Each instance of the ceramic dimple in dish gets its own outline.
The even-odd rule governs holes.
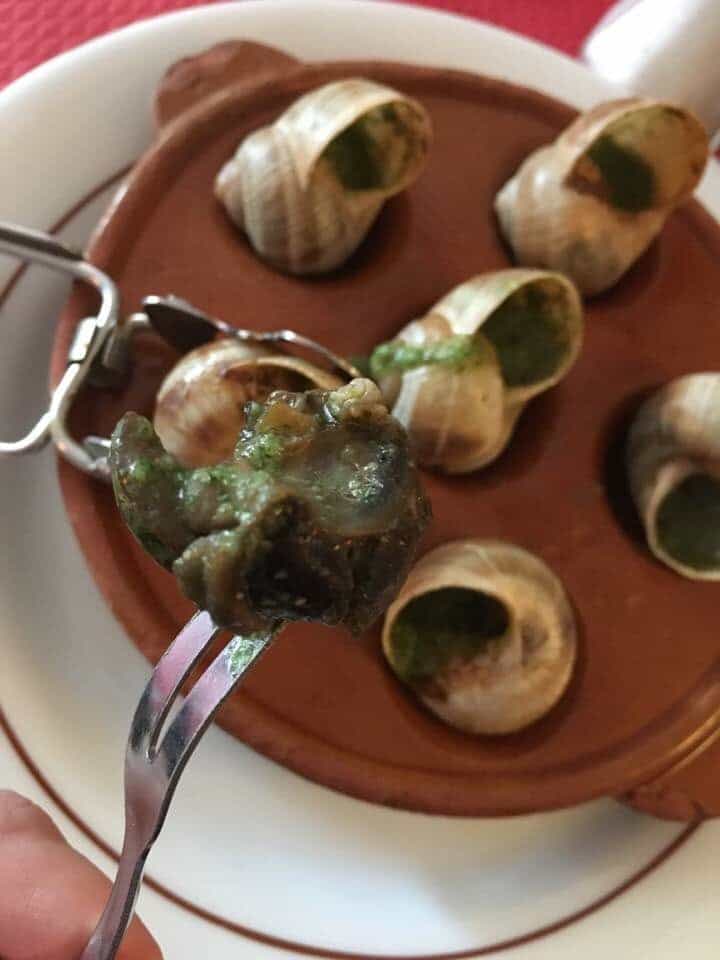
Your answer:
[[[715,594],[709,585],[688,584],[671,577],[617,519],[628,493],[620,486],[620,505],[608,497],[607,454],[635,402],[669,377],[712,364],[713,343],[688,338],[678,317],[698,315],[719,283],[714,265],[720,245],[716,226],[697,204],[691,204],[671,217],[659,241],[612,292],[588,307],[584,353],[563,383],[524,414],[511,447],[491,469],[461,479],[425,475],[436,518],[425,547],[468,535],[507,538],[543,558],[564,582],[575,606],[580,630],[579,666],[565,698],[545,719],[523,733],[499,740],[470,738],[445,728],[410,702],[383,665],[377,630],[357,641],[328,630],[302,626],[288,630],[221,715],[220,724],[269,756],[326,785],[375,801],[423,811],[479,815],[546,809],[625,790],[652,778],[693,748],[698,731],[720,707]],[[174,121],[138,167],[127,191],[92,245],[90,257],[117,280],[129,311],[148,293],[171,291],[236,324],[266,328],[293,326],[345,354],[365,353],[470,275],[509,265],[490,210],[497,188],[530,150],[554,137],[574,115],[568,108],[528,90],[470,75],[389,64],[343,63],[296,66],[257,87],[237,85]],[[360,74],[403,90],[426,105],[435,128],[435,145],[423,178],[384,210],[366,242],[343,270],[312,283],[277,274],[259,262],[211,196],[214,175],[245,134],[275,118],[296,96],[327,81]],[[167,575],[153,566],[125,533],[108,492],[62,465],[61,482],[71,518],[98,582],[134,641],[154,661],[190,610]],[[78,416],[79,428],[104,434],[127,407],[150,411],[154,389],[173,358],[156,347],[138,357],[137,377],[122,396],[96,395]],[[64,316],[58,336],[58,352],[84,307],[77,297]],[[678,646],[680,631],[694,643]]]

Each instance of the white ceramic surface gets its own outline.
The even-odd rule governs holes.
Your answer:
[[[400,956],[470,951],[550,924],[612,891],[679,835],[681,828],[638,815],[609,800],[550,815],[498,821],[432,818],[372,807],[307,782],[256,755],[218,730],[212,730],[185,774],[169,822],[151,857],[148,875],[205,910],[270,936],[335,951]],[[376,57],[455,66],[528,84],[584,107],[609,95],[606,86],[577,64],[547,49],[482,24],[402,6],[360,2],[249,2],[200,8],[140,24],[87,45],[36,70],[0,94],[0,121],[9,149],[0,153],[0,218],[46,228],[90,189],[136,156],[150,136],[149,99],[156,81],[169,62],[222,39],[239,35],[273,43],[308,59]],[[0,632],[3,648],[0,703],[35,764],[77,815],[115,848],[121,837],[121,758],[131,710],[148,668],[113,620],[90,578],[61,507],[51,452],[0,465],[3,536],[0,551]],[[720,942],[717,871],[720,854],[720,824],[705,825],[663,866],[605,907],[562,931],[514,949],[514,960],[599,960],[614,952],[625,960],[715,960]],[[57,279],[33,270],[13,293],[3,313],[0,430],[5,438],[17,435],[40,406],[53,321],[64,290]],[[297,951],[268,947],[193,914],[152,890],[144,890],[139,908],[171,960],[211,955],[214,960],[298,956]],[[46,807],[80,848],[110,873],[113,862],[56,808],[0,733],[0,784],[24,791]],[[103,207],[102,197],[69,225],[65,235],[80,242]],[[717,170],[710,170],[700,194],[716,213],[720,208]],[[0,259],[2,284],[14,264]]]

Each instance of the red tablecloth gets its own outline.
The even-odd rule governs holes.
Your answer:
[[[208,0],[0,0],[0,87],[39,63],[102,33],[160,13],[200,5]],[[422,5],[453,11],[485,20],[537,39],[575,55],[584,37],[614,0],[415,0]]]

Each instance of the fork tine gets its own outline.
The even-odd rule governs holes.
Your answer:
[[[220,630],[206,611],[200,611],[195,614],[181,630],[156,666],[141,696],[132,721],[129,739],[129,749],[134,753],[142,753],[151,758],[163,723],[184,681]]]
[[[206,669],[186,698],[182,707],[170,725],[158,750],[155,762],[163,765],[164,773],[171,785],[178,779],[186,762],[206,728],[219,708],[251,665],[268,647],[276,631],[271,630],[246,636],[235,636],[217,656],[210,666]]]

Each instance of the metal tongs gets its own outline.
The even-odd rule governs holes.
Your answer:
[[[289,329],[264,332],[236,328],[222,320],[211,317],[181,298],[171,295],[146,297],[142,302],[142,309],[121,321],[119,292],[113,280],[97,267],[50,235],[0,221],[0,252],[14,256],[28,264],[35,263],[66,274],[94,288],[101,297],[97,313],[79,321],[69,348],[65,372],[51,394],[48,408],[24,437],[16,441],[0,442],[0,458],[36,452],[52,442],[63,457],[85,473],[105,481],[110,479],[107,459],[109,439],[90,435],[79,442],[68,431],[68,419],[75,399],[85,384],[110,388],[121,380],[128,370],[131,338],[137,331],[152,330],[180,352],[185,352],[221,336],[258,344],[299,348],[313,353],[346,379],[361,375],[350,362],[313,340]]]
[[[272,633],[232,637],[198,679],[164,732],[163,728],[182,686],[221,632],[207,612],[200,611],[180,631],[155,668],[135,710],[125,755],[125,834],[118,869],[108,903],[80,960],[113,960],[132,919],[147,856],[162,827],[182,771],[220,706],[272,640]],[[65,372],[51,394],[48,409],[22,440],[0,443],[0,457],[30,453],[53,441],[60,454],[76,467],[101,480],[109,480],[108,454],[109,439],[90,436],[79,442],[68,433],[67,421],[75,398],[85,383],[109,387],[121,380],[129,365],[129,341],[137,330],[153,330],[182,353],[222,335],[260,344],[288,345],[315,353],[347,379],[360,375],[349,362],[308,338],[287,329],[264,333],[240,329],[206,315],[180,298],[151,296],[142,301],[142,311],[119,321],[120,297],[115,283],[103,272],[51,236],[0,222],[0,252],[65,273],[96,288],[101,300],[96,314],[80,320],[69,348]]]

